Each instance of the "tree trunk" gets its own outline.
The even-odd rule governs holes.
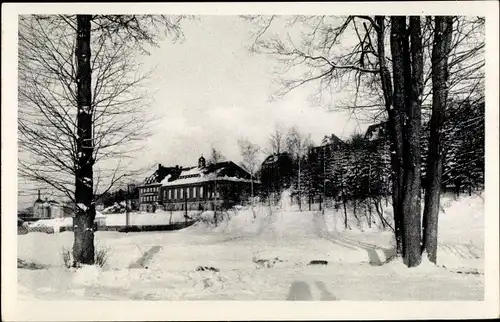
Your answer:
[[[256,218],[255,208],[254,203],[254,184],[253,179],[254,181],[254,175],[252,170],[251,177],[251,203],[252,211],[254,219]]]
[[[394,229],[396,242],[397,254],[402,255],[403,248],[402,245],[402,223],[401,219],[402,215],[402,209],[400,206],[400,194],[402,183],[400,179],[402,171],[400,154],[402,153],[402,139],[399,122],[399,118],[396,117],[396,112],[393,105],[393,89],[390,72],[387,66],[385,48],[385,16],[375,16],[377,27],[377,52],[379,60],[381,83],[384,96],[385,107],[389,117],[388,122],[388,129],[390,136],[390,143],[391,149],[390,157],[391,163],[392,201],[394,220]],[[386,197],[386,206],[388,201]]]
[[[369,164],[368,183],[368,203],[369,221],[369,228],[371,228],[372,220],[372,207],[371,188],[371,163]]]
[[[341,195],[343,204],[344,214],[344,221],[345,229],[349,228],[348,227],[348,220],[347,215],[346,200],[344,191],[343,178],[343,173],[342,171],[340,172],[341,176]]]
[[[404,56],[411,57],[411,68],[405,70],[405,84],[410,84],[408,91],[408,95],[406,110],[406,119],[404,141],[405,145],[404,160],[404,198],[403,198],[405,261],[409,267],[419,266],[421,260],[421,196],[420,192],[421,188],[421,169],[420,160],[421,156],[420,147],[421,111],[421,98],[423,86],[423,60],[420,17],[413,15],[410,19],[411,53],[405,51]]]
[[[344,221],[345,229],[349,228],[348,227],[348,220],[347,215],[346,202],[344,194],[342,198],[343,200],[344,217]]]
[[[432,113],[430,123],[430,129],[429,148],[427,162],[427,176],[428,186],[425,195],[425,202],[423,218],[424,223],[423,230],[423,251],[426,252],[428,257],[431,262],[436,263],[437,259],[437,246],[438,220],[442,171],[442,135],[441,131],[442,127],[448,92],[448,59],[451,43],[453,21],[452,17],[435,16],[435,33],[432,54],[432,82],[433,92]]]
[[[217,205],[218,198],[217,193],[217,180],[215,180],[214,183],[214,200],[215,198],[214,207],[214,219],[215,225],[217,228],[218,224],[218,220]]]
[[[299,155],[298,166],[298,201],[299,211],[302,211],[301,204],[301,162],[300,157]]]
[[[401,38],[405,34],[401,32],[405,27],[405,17],[391,17],[391,51],[393,59],[393,69],[394,89],[390,101],[386,96],[386,108],[388,108],[389,122],[389,129],[391,137],[391,156],[392,178],[392,196],[394,215],[395,229],[395,233],[397,245],[397,253],[404,256],[404,242],[403,205],[403,129],[402,131],[405,102],[404,67]],[[382,83],[388,83],[384,87],[388,88],[390,77],[388,70],[382,72],[384,80]],[[379,40],[379,51],[384,45],[383,38]]]
[[[77,35],[75,52],[76,62],[77,104],[77,159],[75,179],[75,200],[77,204],[77,210],[74,219],[74,242],[73,249],[74,265],[83,264],[94,264],[94,236],[93,225],[95,217],[95,205],[93,202],[93,153],[94,149],[93,145],[91,95],[91,67],[90,63],[91,53],[90,43],[91,31],[91,15],[77,15]]]

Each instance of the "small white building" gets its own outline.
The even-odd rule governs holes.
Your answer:
[[[71,211],[64,205],[54,200],[47,200],[47,197],[44,202],[40,197],[40,192],[39,190],[37,199],[34,203],[33,210],[33,218],[59,218],[71,216]]]

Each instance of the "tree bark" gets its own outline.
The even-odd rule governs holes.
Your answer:
[[[94,237],[93,224],[95,217],[95,205],[93,202],[93,154],[94,150],[91,99],[91,67],[90,63],[91,53],[90,43],[91,35],[91,15],[77,15],[77,35],[75,52],[76,62],[77,104],[77,138],[76,142],[77,148],[77,159],[75,181],[75,200],[77,204],[77,209],[74,220],[74,242],[73,249],[74,265],[83,264],[94,264]]]
[[[402,255],[403,248],[402,245],[402,209],[399,201],[402,182],[400,178],[402,172],[400,159],[397,152],[402,144],[401,140],[402,138],[399,134],[399,119],[395,117],[395,113],[393,103],[393,89],[390,72],[387,66],[385,50],[385,16],[376,16],[377,46],[377,52],[379,60],[381,83],[384,96],[385,107],[389,117],[388,124],[388,129],[390,136],[391,149],[390,158],[391,162],[392,196],[392,200],[394,223],[394,228],[396,243],[397,254]],[[387,197],[386,202],[387,205]]]
[[[388,99],[386,96],[386,107],[388,108],[389,122],[389,128],[391,136],[391,160],[393,176],[392,185],[392,195],[397,246],[397,253],[404,256],[404,243],[403,204],[403,136],[402,123],[405,104],[404,67],[401,38],[405,33],[401,30],[405,28],[405,17],[391,17],[391,51],[393,59],[393,75],[394,87],[392,92],[392,97],[389,101],[390,105],[387,103]],[[388,82],[386,78],[390,79],[389,72],[386,67],[383,73],[386,80],[381,83]],[[384,46],[383,39],[379,39],[379,48]]]
[[[405,67],[405,85],[408,86],[407,91],[406,119],[404,140],[405,145],[404,162],[404,195],[403,200],[405,253],[405,262],[410,267],[418,266],[421,261],[421,197],[420,192],[421,188],[420,143],[421,115],[421,98],[423,86],[423,60],[420,17],[413,15],[410,19],[411,52],[404,52],[405,56],[411,57],[411,68]]]
[[[423,219],[424,223],[423,228],[423,251],[426,252],[428,257],[431,262],[436,263],[437,259],[437,246],[438,220],[442,171],[442,133],[441,133],[448,92],[448,58],[451,44],[453,21],[452,17],[435,16],[435,33],[432,52],[432,82],[433,92],[432,113],[430,123],[430,129],[429,148],[427,162],[427,180],[428,184],[425,196],[425,201]]]

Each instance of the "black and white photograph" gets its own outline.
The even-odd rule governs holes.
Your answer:
[[[420,2],[318,3],[270,3],[225,5],[221,3],[191,4],[144,3],[3,5],[2,22],[2,178],[2,298],[9,297],[4,316],[14,320],[98,319],[101,310],[110,319],[127,318],[127,308],[135,307],[131,316],[149,319],[150,309],[141,313],[138,305],[149,303],[166,312],[162,319],[172,319],[164,305],[176,306],[189,319],[226,318],[227,310],[247,304],[229,319],[316,318],[421,317],[498,317],[498,230],[498,2],[489,1]],[[64,303],[87,303],[76,311],[63,314]],[[322,313],[310,306],[294,315],[287,308],[305,308],[305,302],[316,302]],[[405,305],[433,305],[396,313],[401,302]],[[261,310],[251,305],[265,305],[270,315]],[[17,210],[17,235],[14,225]]]

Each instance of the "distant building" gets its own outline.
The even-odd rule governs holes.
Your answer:
[[[386,121],[370,125],[367,129],[364,136],[365,140],[370,141],[381,140],[379,139],[385,140],[389,138],[388,128],[388,124],[387,121]]]
[[[282,153],[270,155],[262,162],[260,174],[262,185],[262,195],[267,196],[274,193],[279,195],[281,191],[290,187],[292,180],[292,176],[294,175],[293,160],[290,154],[285,152],[286,153]]]
[[[43,202],[40,195],[40,189],[38,192],[38,197],[35,201],[33,205],[33,217],[36,218],[44,218],[43,206]]]
[[[33,205],[33,218],[55,218],[68,217],[73,215],[73,212],[71,208],[54,200],[48,200],[46,197],[45,201],[41,200],[40,191],[38,191],[38,197],[35,201]]]
[[[140,211],[154,211],[159,208],[166,210],[210,210],[216,207],[228,208],[232,206],[246,201],[250,194],[251,180],[254,180],[254,190],[259,183],[249,173],[232,161],[221,162],[214,164],[207,164],[205,159],[202,155],[198,160],[198,165],[184,168],[179,166],[171,167],[164,167],[160,164],[156,172],[146,179],[143,185],[139,186]]]

